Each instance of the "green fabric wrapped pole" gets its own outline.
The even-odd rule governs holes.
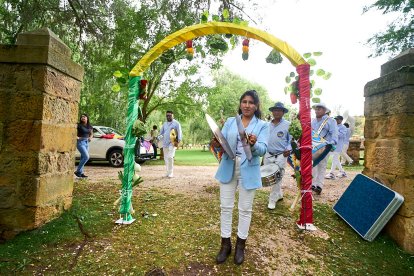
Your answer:
[[[132,199],[132,184],[134,172],[135,156],[135,146],[137,138],[133,135],[132,130],[133,125],[136,119],[137,119],[139,106],[138,104],[139,90],[139,83],[141,79],[141,76],[137,76],[135,77],[131,77],[129,81],[128,99],[127,122],[127,129],[125,138],[124,157],[124,170],[122,182],[122,197],[121,204],[119,212],[124,224],[130,223],[134,221],[131,214],[132,206],[131,197]]]

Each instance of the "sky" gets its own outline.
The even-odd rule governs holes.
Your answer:
[[[323,52],[322,56],[316,58],[317,68],[321,68],[332,73],[332,77],[328,81],[315,76],[316,86],[322,88],[321,100],[333,111],[332,115],[343,114],[347,109],[351,116],[364,115],[364,87],[366,83],[379,77],[381,66],[391,58],[387,56],[368,58],[375,50],[366,44],[366,40],[376,33],[386,29],[387,24],[391,22],[395,15],[385,15],[375,10],[362,14],[363,7],[373,1],[355,0],[342,1],[334,0],[261,0],[262,4],[258,7],[258,11],[263,17],[263,21],[256,25],[250,22],[249,26],[264,30],[278,38],[285,41],[301,54],[308,52]],[[265,87],[268,91],[272,100],[291,104],[289,95],[284,95],[285,77],[296,68],[284,57],[283,63],[276,65],[266,63],[265,59],[271,51],[271,47],[257,40],[250,40],[248,61],[243,61],[241,57],[241,45],[226,54],[223,64],[231,71]]]

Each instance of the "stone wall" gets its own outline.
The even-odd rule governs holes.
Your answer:
[[[381,67],[381,77],[366,84],[364,91],[365,101],[365,160],[363,173],[370,177],[375,179],[404,196],[405,200],[398,212],[386,226],[386,231],[407,251],[414,253],[414,49],[409,49]]]
[[[83,76],[83,68],[71,60],[71,51],[48,28],[32,32],[19,34],[16,45],[0,45],[0,209],[0,239],[10,238],[21,231],[36,228],[56,217],[64,210],[71,206],[72,200],[74,161],[76,130],[81,83]]]

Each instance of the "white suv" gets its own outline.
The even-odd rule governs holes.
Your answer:
[[[90,157],[89,161],[107,160],[111,166],[116,167],[122,167],[124,159],[123,153],[124,145],[125,147],[124,135],[112,128],[104,126],[93,126],[93,137],[89,145],[89,153]],[[140,145],[137,149],[135,158],[137,162],[142,163],[146,160],[152,159],[154,152],[152,146],[150,148],[141,146],[139,142],[141,140],[137,138],[137,146]],[[80,158],[80,154],[77,149],[75,156],[78,160]]]

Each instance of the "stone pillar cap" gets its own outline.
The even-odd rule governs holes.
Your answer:
[[[407,66],[413,66],[414,64],[414,48],[411,48],[404,51],[398,55],[381,66],[381,76],[383,76],[399,69],[402,67]]]
[[[65,45],[65,44],[56,34],[52,32],[49,28],[45,27],[37,30],[18,34],[17,38],[16,45],[23,45],[44,46],[48,46],[52,49],[61,54],[67,56],[71,56],[72,52],[69,47]]]

